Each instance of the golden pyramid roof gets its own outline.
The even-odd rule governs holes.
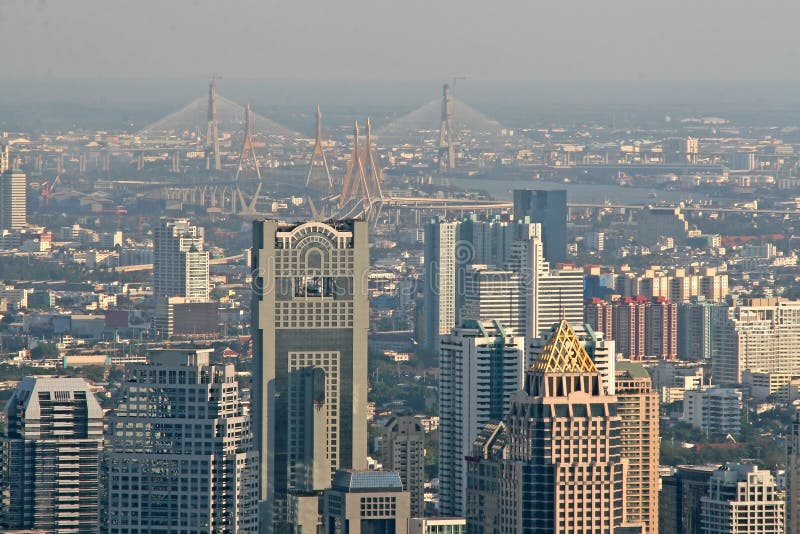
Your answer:
[[[587,352],[584,346],[566,319],[562,319],[535,362],[532,367],[534,371],[546,373],[564,373],[599,372],[595,364]]]

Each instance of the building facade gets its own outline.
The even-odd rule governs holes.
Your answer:
[[[368,280],[369,256],[367,223],[362,221],[342,221],[334,223],[309,222],[289,224],[269,220],[254,222],[253,266],[255,270],[252,311],[254,348],[253,420],[258,432],[256,438],[261,458],[261,529],[266,532],[291,526],[289,505],[317,508],[311,500],[290,498],[320,493],[330,486],[332,474],[339,469],[365,469],[367,462],[367,336],[369,324]]]
[[[472,455],[468,459],[469,480],[466,505],[468,533],[510,532],[593,533],[613,533],[624,523],[625,462],[622,457],[620,437],[621,420],[616,411],[617,399],[605,391],[600,373],[580,340],[567,322],[562,320],[526,376],[525,388],[514,397],[505,422],[486,425],[475,442]]]
[[[147,364],[128,365],[119,404],[109,416],[107,450],[104,456],[104,477],[105,483],[103,531],[112,534],[158,532],[212,533],[219,532],[255,533],[258,529],[258,455],[253,446],[250,418],[242,401],[233,365],[215,365],[210,363],[210,349],[152,350]]]
[[[27,223],[27,176],[22,171],[11,169],[7,169],[0,176],[0,230],[18,230],[24,227]]]
[[[418,418],[411,416],[393,416],[384,426],[382,430],[381,460],[384,470],[399,473],[404,489],[410,493],[410,511],[411,517],[420,517],[424,510],[424,479],[425,457],[425,433]]]
[[[171,297],[182,297],[195,301],[206,301],[209,296],[209,254],[204,249],[204,232],[203,228],[192,225],[188,219],[162,219],[154,230],[154,284],[153,291],[156,302]]]
[[[99,458],[103,445],[103,414],[100,404],[83,378],[62,378],[26,377],[19,384],[5,408],[6,425],[2,443],[2,499],[0,503],[0,525],[5,531],[24,530],[70,534],[98,533],[99,511]]]
[[[340,470],[334,475],[330,489],[325,491],[324,500],[322,532],[330,534],[407,534],[409,518],[409,493],[405,491],[398,473],[379,471]]]
[[[567,235],[566,225],[567,219],[567,190],[555,190],[551,191],[537,190],[513,190],[513,215],[515,221],[521,221],[527,218],[532,222],[541,224],[545,258],[550,262],[561,263],[566,261]]]
[[[714,386],[703,386],[698,389],[686,391],[684,393],[682,420],[705,433],[724,437],[729,434],[736,437],[741,429],[740,414],[741,416],[742,394],[739,390]]]
[[[508,411],[511,398],[522,386],[524,363],[524,339],[505,332],[499,323],[468,321],[461,327],[453,329],[452,333],[442,339],[439,358],[440,370],[439,404],[440,424],[439,476],[440,486],[440,514],[447,516],[461,516],[465,515],[466,464],[464,457],[470,454],[473,443],[483,425],[492,421],[501,421]]]
[[[756,465],[728,463],[713,473],[709,479],[707,494],[701,498],[701,524],[703,534],[781,534],[785,532],[785,506],[783,495],[778,491],[772,474],[767,470],[758,469]]]

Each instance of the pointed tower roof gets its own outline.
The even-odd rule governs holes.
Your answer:
[[[562,318],[560,322],[533,365],[531,370],[544,373],[578,373],[587,372],[598,373],[599,371],[580,340],[566,319]]]

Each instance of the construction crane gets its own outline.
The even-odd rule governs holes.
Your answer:
[[[51,181],[45,181],[42,185],[39,192],[43,199],[45,205],[49,205],[49,198],[58,184],[60,183],[60,174],[57,174],[55,178]]]
[[[115,207],[117,208],[109,209],[104,209],[100,212],[105,213],[111,213],[116,214],[117,229],[119,229],[121,225],[121,214],[128,214],[127,209],[120,206]]]

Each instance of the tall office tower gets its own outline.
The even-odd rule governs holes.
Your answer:
[[[728,463],[713,473],[709,480],[707,494],[701,498],[701,526],[703,534],[781,534],[785,532],[785,505],[783,495],[778,492],[774,478],[768,470],[760,470],[756,465]]]
[[[20,383],[5,407],[6,425],[2,443],[2,500],[0,504],[0,524],[6,531],[27,529],[37,532],[55,532],[69,534],[98,533],[99,456],[103,443],[103,412],[88,384],[82,378],[58,378],[26,377]]]
[[[611,303],[597,297],[586,300],[584,307],[584,323],[588,325],[595,331],[602,332],[606,339],[614,339],[613,322],[613,307]]]
[[[475,443],[472,455],[468,458],[469,472],[467,523],[469,532],[538,532],[561,533],[613,533],[624,521],[625,462],[621,455],[621,421],[616,412],[617,398],[605,392],[600,373],[568,322],[562,320],[534,364],[527,372],[525,388],[514,396],[505,423],[486,425]]]
[[[721,304],[705,300],[703,297],[693,297],[689,303],[682,303],[678,305],[677,330],[678,355],[682,360],[703,361],[709,361],[711,357],[712,309],[721,306]]]
[[[786,530],[787,534],[800,534],[800,411],[796,410],[793,417],[791,434],[787,438],[787,479]]]
[[[542,236],[544,243],[544,255],[547,261],[555,263],[566,262],[567,233],[566,229],[567,217],[567,195],[566,190],[543,191],[539,190],[514,190],[513,209],[514,221],[520,221],[528,217],[531,222],[540,223],[542,227]]]
[[[384,470],[398,473],[405,489],[410,493],[410,509],[411,517],[422,517],[424,509],[424,478],[425,456],[425,433],[420,422],[413,416],[394,416],[383,426],[381,453],[381,459]]]
[[[209,298],[209,254],[204,250],[204,235],[203,228],[192,225],[188,219],[162,219],[154,231],[154,298],[159,301],[172,297],[183,297],[196,301],[203,301]]]
[[[27,224],[27,179],[26,174],[18,170],[10,169],[3,172],[0,176],[0,230],[19,230]]]
[[[233,365],[215,365],[210,363],[210,349],[151,350],[148,364],[128,365],[118,406],[109,414],[107,444],[104,461],[103,531],[109,534],[160,532],[182,532],[203,533],[228,532],[257,533],[258,479],[258,456],[253,447],[249,415],[242,402]]]
[[[741,305],[715,308],[712,312],[712,347],[711,352],[712,374],[712,382],[718,384],[738,384],[742,382],[742,374],[745,369],[769,372],[777,372],[800,373],[800,301],[792,301],[780,298],[767,299],[745,299]]]
[[[440,514],[447,516],[461,516],[465,515],[466,467],[465,456],[469,455],[474,441],[483,425],[492,421],[500,421],[508,413],[511,397],[521,388],[524,368],[524,339],[505,332],[499,323],[466,321],[462,327],[454,328],[451,334],[442,339],[439,359],[440,373],[439,403],[440,421],[439,479],[440,483]]]
[[[441,336],[449,334],[450,330],[456,325],[457,318],[456,285],[458,260],[456,256],[457,245],[462,254],[468,251],[462,245],[458,245],[458,223],[439,220],[432,220],[425,225],[424,259],[424,277],[423,324],[421,342],[424,350],[430,353],[436,353]]]
[[[407,534],[409,517],[409,493],[405,490],[398,474],[393,472],[377,471],[340,470],[335,473],[330,489],[325,491],[324,499],[322,532],[333,534]]]
[[[10,169],[9,147],[8,143],[0,143],[0,173],[3,173]]]
[[[582,325],[584,317],[584,306],[583,295],[584,279],[582,270],[578,268],[565,268],[552,270],[541,276],[538,281],[536,311],[535,320],[536,318],[537,331],[531,333],[537,335],[550,330],[554,324],[558,324],[562,319],[566,319],[571,324]]]
[[[493,269],[486,265],[473,265],[467,269],[464,282],[464,289],[463,304],[460,315],[461,320],[489,321],[494,320],[501,322],[502,326],[517,335],[524,334],[526,326],[525,322],[526,316],[522,311],[523,304],[521,300],[519,275],[511,271],[505,270]]]
[[[658,394],[652,390],[650,377],[647,371],[640,363],[620,361],[616,366],[615,393],[617,397],[617,409],[624,429],[620,437],[622,458],[629,459],[625,482],[625,523],[630,524],[642,524],[644,534],[658,533],[659,452],[659,403]]]
[[[252,305],[255,367],[253,418],[261,457],[261,529],[270,531],[288,526],[291,511],[298,517],[310,517],[316,513],[317,504],[314,497],[330,486],[332,473],[339,469],[363,469],[367,467],[367,336],[369,321],[367,286],[369,267],[368,229],[365,221],[311,222],[289,224],[268,220],[254,222],[253,265],[256,272]]]
[[[701,515],[701,499],[707,492],[709,479],[719,466],[687,466],[679,466],[674,474],[662,478],[662,488],[659,494],[659,534],[702,534]]]
[[[677,304],[671,302],[663,297],[655,297],[645,304],[645,355],[652,358],[665,359],[677,359]]]

